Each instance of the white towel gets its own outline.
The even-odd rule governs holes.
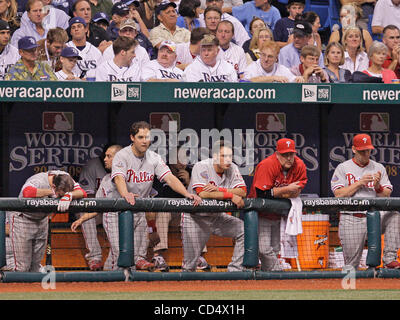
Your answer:
[[[280,233],[281,239],[281,250],[280,254],[282,258],[298,258],[297,235],[302,233],[302,201],[298,196],[297,198],[291,198],[291,208],[287,218],[283,217],[281,219]]]

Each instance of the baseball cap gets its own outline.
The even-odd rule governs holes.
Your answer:
[[[1,19],[0,20],[0,30],[10,30],[9,24],[5,21]]]
[[[367,134],[358,134],[354,136],[353,141],[353,146],[354,146],[356,150],[360,151],[365,150],[370,150],[375,149],[372,144],[371,139],[371,137]]]
[[[170,50],[174,52],[176,52],[176,44],[173,42],[168,40],[164,40],[166,41],[161,42],[159,49],[163,48],[161,47],[166,47]]]
[[[137,7],[141,6],[140,5],[139,1],[135,0],[121,0],[122,3],[128,6],[132,4]]]
[[[103,20],[107,22],[108,25],[109,23],[109,19],[107,15],[103,12],[99,12],[95,14],[92,19],[93,22],[98,22]]]
[[[76,48],[72,47],[66,47],[62,49],[60,56],[65,57],[75,57],[79,60],[82,60],[82,58],[79,54],[79,52]]]
[[[116,14],[120,16],[126,16],[129,12],[130,11],[129,7],[125,4],[121,2],[117,2],[112,6],[111,13],[112,15]]]
[[[311,35],[312,33],[312,27],[310,23],[306,21],[297,21],[295,24],[293,31],[293,34],[297,34],[302,36]]]
[[[29,50],[38,47],[38,46],[34,37],[30,36],[26,36],[21,38],[18,40],[18,49],[27,50]]]
[[[287,138],[283,138],[277,141],[276,151],[277,151],[280,153],[285,153],[292,152],[297,153],[296,149],[295,148],[295,144],[294,140]]]
[[[69,22],[69,27],[73,26],[72,25],[76,23],[80,23],[82,24],[86,27],[87,24],[86,24],[85,20],[81,17],[74,17],[70,19]]]
[[[205,34],[200,42],[200,46],[218,45],[218,40],[216,40],[216,37],[212,34]]]
[[[134,28],[132,29],[137,30],[136,22],[132,19],[128,19],[121,23],[121,24],[119,29],[121,30],[127,27]]]
[[[160,14],[161,12],[162,11],[166,9],[170,6],[173,6],[171,7],[175,8],[178,6],[173,2],[167,1],[163,1],[162,3],[155,8],[155,12],[156,16]]]

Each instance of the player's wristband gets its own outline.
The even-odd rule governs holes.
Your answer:
[[[221,192],[227,192],[227,188],[218,187],[218,191]]]
[[[223,199],[232,199],[233,195],[233,193],[229,192],[223,192]]]
[[[384,188],[380,185],[381,186],[377,189],[375,189],[376,193],[378,194],[383,192]]]

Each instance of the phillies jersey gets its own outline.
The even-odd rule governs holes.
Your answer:
[[[142,46],[138,45],[137,45],[135,49],[135,57],[132,61],[132,64],[135,64],[143,66],[145,64],[150,61],[150,60],[149,56],[147,52]],[[114,59],[115,55],[114,53],[113,46],[111,45],[104,50],[102,60],[106,61]]]
[[[120,82],[139,82],[141,74],[141,68],[137,63],[133,63],[128,67],[120,67],[115,64],[114,59],[106,61],[99,65],[96,71],[96,81]]]
[[[82,170],[79,177],[79,183],[83,190],[88,194],[96,194],[99,187],[101,181],[106,174],[106,171],[103,165],[102,160],[98,157],[87,160],[86,166],[83,166]]]
[[[184,81],[189,82],[238,82],[238,77],[236,72],[233,66],[229,63],[221,59],[217,59],[216,64],[212,67],[205,64],[199,56],[194,60],[194,62],[187,66],[183,73],[183,77]]]
[[[53,170],[51,171],[38,173],[28,178],[24,185],[23,185],[19,194],[18,198],[23,198],[23,192],[25,188],[29,186],[38,189],[51,189],[49,182],[49,176],[54,175],[58,175],[63,174],[69,175],[67,172],[58,170]],[[27,217],[33,220],[40,220],[53,213],[42,213],[42,214],[27,212],[22,213]],[[80,189],[80,185],[74,181],[74,186],[73,190]],[[47,196],[43,198],[48,198]]]
[[[102,61],[102,54],[100,50],[87,41],[85,47],[81,50],[77,47],[75,45],[72,40],[66,43],[67,46],[76,48],[78,50],[82,60],[77,60],[76,66],[72,70],[74,74],[80,74],[84,73],[84,77],[89,78],[94,78],[95,76],[96,69]]]
[[[182,77],[183,71],[175,66],[175,64],[174,64],[170,67],[166,68],[159,64],[157,60],[152,60],[143,66],[141,77],[141,81],[147,81],[150,79],[171,79],[182,80]]]
[[[105,175],[101,181],[98,189],[95,196],[97,198],[119,198],[120,196],[116,188],[116,187],[111,178],[111,173],[109,173]]]
[[[4,80],[5,75],[12,66],[20,59],[20,55],[19,54],[18,49],[10,44],[7,44],[3,50],[0,54],[0,80]]]
[[[158,179],[161,182],[165,176],[171,172],[169,168],[158,154],[152,151],[147,150],[143,158],[136,157],[133,152],[131,146],[127,146],[115,154],[112,164],[111,178],[113,181],[116,176],[122,176],[125,180],[129,192],[140,195],[140,197],[145,198],[150,197],[154,178],[156,175]]]
[[[333,192],[338,189],[349,186],[358,181],[366,174],[373,174],[381,171],[381,178],[380,183],[383,188],[388,188],[393,191],[393,187],[389,180],[387,173],[383,165],[372,160],[371,159],[367,165],[363,167],[355,163],[353,159],[351,159],[346,161],[339,164],[335,170],[331,180],[331,189]],[[377,197],[376,192],[374,188],[374,183],[370,182],[367,186],[364,186],[357,191],[352,197]]]
[[[221,48],[220,49],[217,58],[224,60],[228,62],[233,66],[237,73],[239,75],[243,74],[247,66],[247,62],[244,50],[240,47],[230,41],[229,48],[225,50]]]

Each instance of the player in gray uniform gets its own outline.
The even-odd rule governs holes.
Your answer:
[[[12,244],[9,233],[10,227],[9,220],[10,222],[10,216],[12,212],[6,212],[6,216],[5,227],[6,235],[5,239],[6,247],[6,266],[2,267],[0,270],[5,271],[11,271],[15,269],[14,257],[12,248]]]
[[[242,265],[244,252],[244,228],[243,221],[225,213],[220,213],[184,213],[183,218],[182,229],[184,258],[183,265],[183,271],[195,271],[201,253],[211,234],[213,234],[224,237],[232,237],[235,242],[234,250],[232,259],[228,266],[228,271],[243,271]],[[201,198],[208,199],[216,199],[220,200],[229,199],[240,208],[244,206],[243,197],[247,196],[246,186],[237,166],[232,161],[232,147],[229,143],[222,141],[218,141],[213,149],[213,158],[203,160],[195,164],[192,170],[192,175],[188,190],[194,194],[198,194]]]
[[[353,158],[338,165],[331,179],[331,189],[336,197],[389,197],[393,188],[390,182],[386,171],[383,165],[370,159],[371,152],[374,148],[371,142],[371,137],[366,134],[359,134],[354,136],[352,150],[354,154]],[[339,235],[343,249],[345,266],[351,266],[356,269],[358,268],[367,235],[366,211],[355,212],[343,211],[340,214],[339,231]],[[397,260],[397,254],[400,244],[400,214],[397,212],[380,211],[381,219],[382,231],[385,235],[385,245],[383,253],[383,264],[385,268],[392,268],[396,269],[400,268],[400,264]]]
[[[105,212],[102,214],[103,218],[103,228],[105,229],[110,245],[109,255],[104,265],[104,270],[118,270],[117,264],[119,253],[119,239],[118,216],[118,212]],[[96,193],[96,198],[118,198],[119,196],[114,184],[111,182],[111,175],[112,161],[116,153],[123,148],[119,145],[111,145],[105,150],[104,167],[107,171],[101,181]],[[95,213],[85,213],[71,225],[71,230],[75,232],[79,226],[83,226],[90,221],[96,221],[92,218],[98,217],[99,213],[93,212]]]
[[[133,123],[130,129],[130,133],[131,145],[124,148],[116,154],[113,160],[111,178],[115,184],[120,197],[122,196],[131,205],[135,205],[135,197],[146,198],[150,197],[154,178],[157,177],[160,182],[165,182],[175,191],[187,198],[192,199],[195,206],[201,203],[201,198],[195,194],[189,193],[179,179],[172,174],[169,168],[158,154],[148,149],[150,145],[150,125],[146,122],[142,121]],[[134,260],[137,268],[142,269],[154,269],[154,264],[145,260],[147,253],[148,242],[147,231],[147,222],[144,212],[134,213],[134,234],[136,234],[141,238],[135,238],[134,251]]]
[[[39,272],[40,268],[40,263],[45,254],[48,230],[48,217],[51,213],[12,212],[10,216],[10,236],[12,244],[15,266],[15,271],[28,272]],[[85,191],[73,180],[69,174],[63,171],[52,171],[39,173],[34,175],[27,180],[21,189],[19,196],[20,198],[61,198],[58,205],[57,211],[61,212],[65,212],[68,210],[71,200],[86,197]],[[49,199],[46,202],[50,202],[53,200]]]
[[[89,269],[93,271],[101,270],[102,266],[102,250],[98,240],[96,225],[101,223],[102,214],[100,214],[98,219],[91,219],[82,223],[82,231],[88,252],[85,256],[85,258],[88,262]],[[95,195],[100,186],[100,182],[107,173],[103,162],[104,154],[99,157],[89,159],[84,167],[83,167],[79,177],[79,183],[86,193],[89,198],[95,197]],[[78,213],[76,217],[82,217],[85,213]]]

